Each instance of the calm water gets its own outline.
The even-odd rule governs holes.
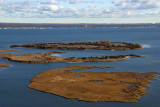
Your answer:
[[[154,81],[150,84],[151,88],[152,89],[148,90],[151,93],[143,96],[142,96],[138,103],[128,103],[112,102],[94,103],[74,100],[68,99],[51,94],[42,92],[27,88],[28,84],[29,84],[31,79],[37,74],[49,69],[66,67],[69,66],[80,65],[115,66],[118,68],[114,69],[105,69],[105,71],[113,71],[120,72],[124,71],[131,72],[160,72],[160,29],[158,28],[91,28],[85,28],[67,29],[60,28],[56,29],[28,29],[20,30],[16,29],[12,30],[10,29],[4,30],[0,29],[0,49],[10,49],[9,45],[20,44],[34,43],[45,42],[76,42],[85,41],[110,40],[114,42],[118,41],[119,42],[126,42],[137,43],[146,45],[144,49],[137,50],[121,51],[108,51],[104,50],[94,51],[78,51],[60,50],[63,52],[69,52],[67,53],[57,55],[60,56],[95,56],[114,55],[125,54],[135,54],[148,56],[145,58],[130,58],[123,61],[113,62],[98,62],[94,63],[90,62],[86,63],[61,63],[39,64],[28,64],[15,62],[11,62],[0,59],[0,62],[11,64],[11,67],[0,70],[0,107],[156,107],[160,106],[160,80]],[[16,49],[20,51],[12,52],[14,54],[34,53],[39,52],[45,52],[54,51],[56,50],[31,49]],[[160,76],[157,77],[160,79]]]

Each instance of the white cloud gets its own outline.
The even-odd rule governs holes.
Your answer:
[[[101,3],[99,4],[105,3],[98,0],[69,0],[67,1],[71,4],[75,4],[86,3],[90,4],[97,3]]]
[[[118,17],[121,18],[126,17],[131,18],[144,17],[142,18],[151,17],[155,17],[155,14],[157,18],[159,16],[158,14],[156,15],[155,13],[159,13],[160,11],[160,0],[113,0],[112,4],[114,5],[103,10],[104,14],[106,14],[105,17],[118,18]],[[151,14],[152,13],[154,14]]]
[[[55,5],[50,5],[48,6],[49,10],[54,11],[58,11],[59,9],[59,7]]]
[[[69,3],[72,4],[78,4],[84,1],[82,0],[69,0]]]
[[[160,8],[160,0],[115,0],[112,2],[117,8],[121,9],[134,10],[152,9],[153,8]]]
[[[158,16],[159,16],[160,10],[160,0],[114,0],[110,6],[109,6],[105,4],[97,5],[95,4],[98,3],[102,3],[102,1],[98,2],[98,0],[49,0],[30,0],[12,1],[8,1],[0,0],[0,6],[1,16],[8,17],[22,17],[31,18],[35,17],[40,18],[62,18],[66,17],[71,18],[104,18],[133,17],[152,17],[153,15]],[[152,11],[154,10],[152,9],[158,9],[156,10]],[[84,4],[80,3],[85,3],[85,6]],[[106,5],[106,8],[104,8],[105,6]]]
[[[39,2],[42,4],[58,4],[58,1],[54,0],[49,0],[51,1],[45,1]]]

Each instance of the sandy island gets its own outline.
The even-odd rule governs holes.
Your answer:
[[[62,57],[52,56],[52,54],[59,54],[62,52],[47,52],[45,53],[41,53],[25,54],[16,55],[10,54],[4,54],[0,55],[0,58],[3,58],[5,60],[18,62],[31,63],[47,63],[62,62],[105,62],[116,61],[120,61],[125,59],[129,57],[146,57],[144,56],[136,55],[132,54],[126,55],[108,56],[91,57]]]
[[[31,44],[17,45],[13,45],[10,47],[15,48],[32,48],[47,49],[54,49],[69,50],[126,50],[135,49],[139,49],[143,48],[142,45],[138,44],[129,43],[119,42],[111,42],[108,40],[100,40],[96,42],[79,42],[63,43],[45,43]]]
[[[82,72],[71,72],[72,70],[87,69],[83,66],[84,67],[76,66],[79,68],[66,68],[52,69],[41,73],[37,75],[32,79],[30,84],[27,86],[30,88],[41,91],[54,94],[57,95],[67,98],[72,99],[76,99],[84,101],[95,102],[105,102],[109,101],[128,102],[137,102],[140,98],[141,96],[146,94],[144,86],[145,87],[149,87],[148,83],[152,82],[149,80],[158,80],[155,78],[153,78],[159,74],[160,73],[150,72],[146,73],[128,72],[96,72],[92,71]],[[93,65],[92,68],[94,68]]]

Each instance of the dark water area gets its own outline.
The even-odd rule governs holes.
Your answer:
[[[24,44],[35,43],[46,42],[44,43],[53,42],[82,42],[102,40],[109,40],[113,42],[128,42],[132,43],[145,44],[144,49],[132,50],[121,51],[93,50],[84,51],[76,50],[54,50],[46,49],[48,50],[40,49],[23,49],[17,48],[15,52],[9,52],[7,53],[20,54],[37,53],[42,52],[57,51],[66,52],[68,53],[58,54],[58,56],[66,57],[77,56],[75,57],[88,56],[104,56],[109,55],[132,54],[145,55],[147,58],[129,58],[125,60],[121,61],[113,62],[97,62],[75,63],[60,63],[38,64],[30,64],[14,62],[7,61],[0,59],[0,63],[6,63],[11,64],[11,67],[5,68],[0,70],[0,107],[156,107],[160,106],[160,80],[150,82],[151,89],[145,89],[151,93],[142,96],[141,99],[136,103],[132,103],[110,102],[99,102],[95,103],[89,102],[79,101],[75,99],[67,99],[59,96],[34,90],[27,87],[33,77],[40,73],[49,69],[61,68],[69,66],[82,65],[110,66],[114,66],[118,68],[112,69],[92,69],[95,71],[124,72],[122,71],[131,72],[160,72],[160,29],[158,28],[68,28],[56,28],[54,29],[0,29],[0,49],[11,49],[9,45]],[[91,69],[84,70],[74,71],[72,72],[91,71]],[[160,79],[160,75],[156,77]]]

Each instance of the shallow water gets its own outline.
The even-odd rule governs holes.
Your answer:
[[[46,49],[48,50],[40,49],[24,49],[18,48],[19,51],[12,52],[10,53],[17,54],[35,53],[44,52],[55,51],[68,52],[66,53],[58,54],[58,56],[66,57],[70,57],[74,56],[78,57],[87,56],[103,56],[110,55],[131,54],[135,54],[148,56],[145,58],[129,58],[125,60],[121,61],[113,62],[97,62],[75,63],[60,63],[38,64],[30,64],[14,62],[6,61],[0,58],[0,62],[5,63],[11,64],[11,67],[5,68],[0,71],[0,107],[62,107],[107,107],[149,107],[153,107],[160,106],[160,101],[159,103],[160,95],[160,80],[154,81],[150,84],[151,88],[150,90],[147,89],[150,93],[143,96],[141,98],[137,103],[129,103],[111,102],[107,102],[99,103],[101,102],[94,103],[68,99],[62,97],[47,93],[42,92],[27,88],[30,81],[35,75],[49,69],[67,67],[67,66],[84,65],[109,66],[115,66],[118,68],[112,69],[92,69],[95,71],[113,71],[120,72],[124,71],[131,72],[159,72],[160,66],[160,36],[160,32],[159,28],[75,28],[77,29],[71,28],[70,29],[64,28],[58,28],[54,29],[4,29],[6,30],[0,29],[0,49],[10,49],[9,45],[22,44],[36,43],[43,42],[78,42],[82,41],[86,42],[89,41],[106,40],[110,40],[114,42],[128,42],[135,43],[144,44],[144,49],[132,50],[121,51],[93,50],[86,51],[74,50],[54,50]],[[90,71],[91,69],[78,71]],[[77,70],[73,72],[78,72]],[[156,77],[160,78],[160,76]]]

